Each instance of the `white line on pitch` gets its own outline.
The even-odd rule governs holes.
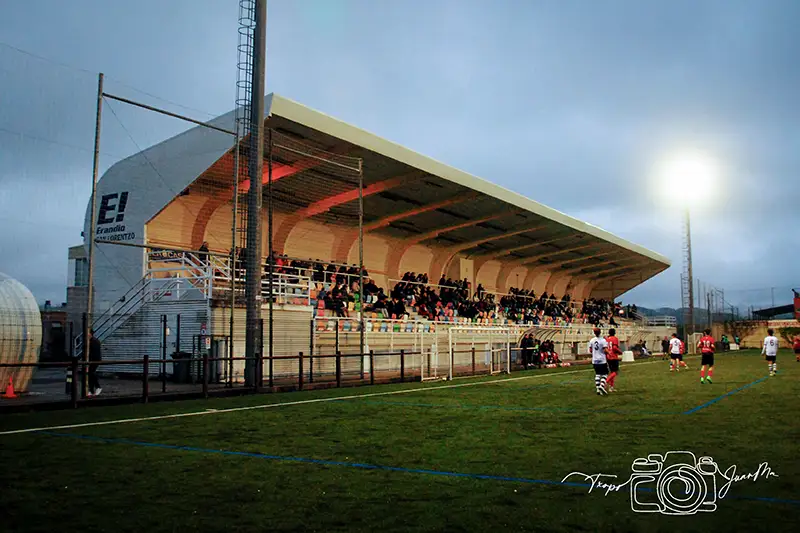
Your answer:
[[[477,382],[414,388],[391,391],[352,395],[320,398],[294,401],[273,403],[222,409],[216,409],[174,414],[83,423],[76,424],[19,429],[0,432],[0,436],[18,434],[57,430],[120,424],[216,414],[307,404],[338,401],[362,398],[434,391],[440,390],[500,383],[531,379],[537,379],[591,371],[591,368],[540,374]],[[636,363],[636,366],[655,363],[663,361],[650,361],[642,363]]]

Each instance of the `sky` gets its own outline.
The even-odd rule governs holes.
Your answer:
[[[658,186],[659,164],[679,153],[702,153],[715,162],[718,176],[712,194],[691,209],[695,277],[724,291],[730,304],[745,306],[789,303],[791,287],[800,287],[800,178],[800,64],[799,1],[679,0],[642,2],[637,0],[269,0],[267,34],[267,92],[275,92],[500,185],[669,257],[674,266],[621,298],[646,307],[679,306],[682,257],[682,204],[697,192],[693,184]],[[106,73],[106,90],[204,120],[231,110],[235,96],[238,1],[210,0],[111,2],[97,0],[3,0],[0,21],[0,262],[0,270],[26,284],[39,300],[65,301],[68,246],[80,244],[84,211],[90,194],[97,72]],[[180,122],[116,105],[118,116],[104,114],[100,162],[102,171],[121,158],[186,129]]]

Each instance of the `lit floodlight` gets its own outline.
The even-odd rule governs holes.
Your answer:
[[[701,203],[705,204],[714,196],[717,190],[719,174],[719,168],[716,160],[701,152],[685,152],[676,154],[664,160],[657,167],[656,178],[658,187],[665,196],[680,207],[696,206]]]

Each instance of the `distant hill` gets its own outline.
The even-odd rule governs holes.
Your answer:
[[[651,317],[658,316],[671,316],[676,318],[678,325],[683,325],[685,309],[681,308],[676,309],[666,307],[654,309],[639,307],[638,312],[645,316]],[[699,326],[707,322],[708,310],[704,308],[694,308],[695,318],[695,323]],[[715,313],[714,322],[722,322],[730,319],[730,314]]]

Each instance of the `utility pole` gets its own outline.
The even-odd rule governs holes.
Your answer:
[[[84,320],[83,343],[83,362],[88,364],[90,341],[89,336],[93,322],[93,283],[95,262],[94,260],[96,216],[97,183],[99,168],[100,138],[103,96],[104,74],[99,72],[98,79],[98,86],[96,108],[96,124],[94,146],[90,220],[87,237],[89,245],[88,256],[87,296],[86,311],[86,320]],[[85,397],[88,385],[88,365],[84,364],[82,375],[82,396]]]
[[[253,47],[251,91],[250,143],[249,160],[250,187],[248,195],[245,297],[246,302],[245,381],[246,386],[254,386],[256,378],[257,358],[263,357],[261,350],[260,327],[262,295],[262,245],[261,241],[262,231],[261,213],[263,200],[262,195],[262,183],[264,148],[264,107],[267,0],[255,0],[255,23],[253,39]]]

